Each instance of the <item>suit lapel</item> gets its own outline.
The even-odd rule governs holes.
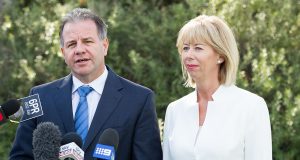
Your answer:
[[[121,95],[120,91],[122,88],[122,83],[121,85],[120,80],[107,66],[109,73],[108,71],[108,75],[102,95],[97,107],[92,123],[89,129],[86,141],[84,145],[83,146],[83,150],[87,149],[87,148],[96,137],[99,132],[109,117],[111,115],[118,105],[120,98],[121,100],[122,94]]]
[[[58,87],[57,93],[55,94],[54,99],[55,106],[61,119],[64,126],[65,130],[66,133],[75,131],[74,124],[72,108],[72,78],[71,74],[67,76]]]

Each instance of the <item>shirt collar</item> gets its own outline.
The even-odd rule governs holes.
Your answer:
[[[87,85],[93,88],[97,93],[102,94],[103,92],[104,86],[108,75],[108,71],[106,67],[105,67],[104,71],[98,78],[91,82],[87,84],[82,83],[80,80],[73,75],[72,74],[73,85],[72,90],[72,94],[80,87],[83,85]]]
[[[232,89],[237,86],[233,85],[225,85],[223,84],[219,86],[219,87],[212,96],[214,100],[228,100],[228,94],[233,93],[231,92],[235,92]]]
[[[216,91],[212,94],[212,97],[214,101],[217,100],[219,100],[222,96],[222,92],[223,94],[225,87],[224,89],[225,86],[224,85],[220,85]]]
[[[231,86],[226,86],[222,84],[223,85],[220,85],[217,89],[212,95],[213,101],[217,101],[222,99],[223,97],[224,99],[224,94],[226,93],[226,89],[227,91],[230,87]],[[196,99],[197,102],[197,92],[196,90],[198,89],[195,89],[195,90],[192,94],[193,99]]]

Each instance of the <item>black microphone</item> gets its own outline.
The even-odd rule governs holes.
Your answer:
[[[119,136],[118,132],[114,129],[109,128],[105,130],[104,131],[101,135],[94,151],[93,157],[98,159],[101,160],[114,160],[115,158],[115,152],[117,151],[119,140]]]
[[[70,132],[63,136],[61,143],[62,147],[61,145],[59,155],[59,160],[83,160],[84,158],[84,152],[81,148],[83,143],[81,138],[78,134],[74,132]]]
[[[12,115],[10,116],[9,117],[10,120],[17,121],[21,119],[24,114],[24,111],[21,105],[19,109],[19,110]]]
[[[43,122],[39,124],[38,124],[37,128],[33,131],[33,139],[32,143],[33,147],[33,151],[34,159],[37,160],[57,160],[59,155],[60,146],[62,138],[61,137],[61,133],[58,127],[51,122]]]
[[[63,136],[62,142],[61,140],[61,145],[63,145],[73,142],[78,146],[81,148],[83,144],[81,137],[75,132],[70,132],[66,134]]]
[[[19,101],[15,99],[11,99],[0,106],[0,125],[5,124],[8,118],[8,117],[12,115],[18,111],[20,107],[20,103]]]

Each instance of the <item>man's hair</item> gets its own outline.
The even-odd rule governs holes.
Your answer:
[[[99,38],[102,40],[106,38],[107,38],[107,26],[104,21],[90,10],[85,8],[75,8],[75,9],[68,13],[62,18],[61,23],[59,35],[60,37],[60,44],[62,48],[64,45],[63,30],[65,25],[68,23],[85,20],[93,20],[96,25],[98,33]]]
[[[219,75],[218,79],[221,84],[228,85],[234,84],[236,80],[236,76],[239,62],[239,55],[235,38],[232,31],[229,27],[224,20],[216,16],[201,15],[187,22],[181,29],[178,36],[176,45],[178,49],[179,54],[181,55],[183,48],[184,43],[196,44],[201,42],[206,44],[212,47],[215,52],[220,55],[220,57],[224,59],[224,62],[220,66]],[[184,86],[191,87],[195,87],[195,82],[192,78],[188,73],[181,57],[181,62],[182,66],[183,76],[186,81]]]

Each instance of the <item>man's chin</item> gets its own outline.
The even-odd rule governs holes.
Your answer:
[[[89,73],[91,72],[82,70],[80,71],[73,71],[72,74],[77,77],[84,77],[82,78],[87,77],[91,74]]]

